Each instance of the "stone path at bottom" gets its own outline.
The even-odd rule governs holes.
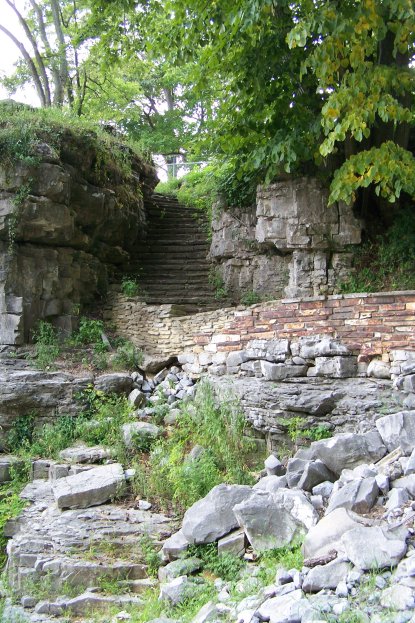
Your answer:
[[[146,535],[157,545],[177,529],[172,520],[161,514],[140,510],[126,505],[106,504],[85,509],[58,511],[52,491],[52,482],[36,479],[25,488],[23,496],[31,502],[18,519],[9,522],[6,528],[7,536],[11,537],[8,546],[7,579],[17,605],[8,606],[10,621],[22,614],[22,620],[39,623],[56,623],[67,620],[64,615],[71,615],[75,620],[86,621],[85,616],[92,612],[102,611],[113,605],[121,609],[128,604],[141,604],[140,593],[152,586],[155,581],[147,577],[147,568],[140,547],[140,540]],[[117,582],[121,592],[115,596],[105,593],[105,583]]]

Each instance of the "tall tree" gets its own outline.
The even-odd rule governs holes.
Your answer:
[[[294,4],[297,23],[287,38],[291,49],[304,49],[303,73],[308,71],[317,77],[319,89],[328,95],[322,110],[322,125],[325,136],[319,147],[322,157],[337,153],[342,164],[335,173],[331,187],[331,201],[342,199],[349,203],[355,199],[360,188],[364,211],[375,202],[381,209],[385,202],[395,202],[403,191],[415,197],[415,158],[409,147],[410,130],[414,123],[413,97],[415,90],[415,8],[412,0],[336,0],[313,2],[303,0]]]

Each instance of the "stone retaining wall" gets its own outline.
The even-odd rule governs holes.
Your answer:
[[[216,353],[242,350],[248,341],[256,339],[291,339],[303,336],[323,334],[340,340],[364,361],[376,356],[386,356],[393,349],[415,349],[415,291],[324,296],[299,299],[285,299],[246,307],[228,308],[188,316],[180,315],[180,309],[171,305],[151,306],[116,293],[112,294],[105,310],[105,318],[115,324],[118,331],[147,352],[167,356],[176,355],[183,352],[204,353],[208,356]]]

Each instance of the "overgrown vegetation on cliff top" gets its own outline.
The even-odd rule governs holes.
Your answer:
[[[341,287],[341,291],[345,293],[386,291],[415,289],[415,214],[413,210],[409,209],[399,212],[394,222],[386,234],[380,235],[372,241],[367,242],[355,252],[354,261],[354,273]]]
[[[116,138],[102,128],[99,124],[73,114],[69,111],[50,108],[44,109],[33,109],[21,104],[17,104],[10,101],[2,101],[0,105],[0,161],[7,169],[19,162],[34,166],[40,162],[39,143],[46,143],[55,150],[57,156],[72,164],[76,164],[93,183],[117,183],[131,175],[133,159],[145,159],[135,148],[133,144],[121,136]]]

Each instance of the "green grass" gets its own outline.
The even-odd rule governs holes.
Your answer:
[[[202,545],[193,545],[189,547],[186,553],[186,557],[196,557],[202,560],[203,564],[203,570],[207,571],[220,578],[228,582],[234,582],[238,580],[240,576],[241,570],[245,567],[246,563],[239,557],[226,553],[218,555],[217,543]]]
[[[253,484],[250,468],[252,442],[244,436],[245,418],[238,402],[230,398],[217,399],[213,387],[209,383],[204,382],[199,385],[195,400],[181,405],[181,411],[169,438],[165,438],[156,443],[148,459],[137,463],[135,485],[136,492],[146,498],[151,498],[166,507],[173,503],[177,511],[183,510],[208,493],[214,486],[223,482]],[[188,453],[196,445],[200,445],[205,449],[196,460],[189,460]]]
[[[25,462],[22,467],[11,468],[11,482],[0,485],[0,568],[3,567],[7,559],[5,548],[6,548],[7,539],[4,535],[4,529],[7,522],[12,519],[18,516],[27,504],[27,500],[22,500],[19,496],[29,479],[29,463]]]
[[[7,446],[9,451],[26,458],[46,458],[57,459],[60,451],[72,445],[77,441],[82,441],[89,445],[99,444],[112,449],[115,457],[122,461],[129,461],[123,442],[121,429],[123,424],[136,420],[132,414],[133,409],[126,398],[112,394],[106,394],[101,391],[97,391],[90,387],[79,396],[84,405],[83,410],[79,416],[61,416],[56,418],[55,422],[46,424],[40,427],[36,427],[36,414],[32,413],[17,418],[7,438]]]
[[[297,542],[297,543],[281,548],[269,550],[261,553],[259,557],[259,563],[260,571],[258,575],[264,586],[272,583],[275,577],[275,573],[278,568],[283,568],[288,570],[296,568],[295,569],[301,570],[304,560],[302,553],[302,542]]]
[[[36,143],[45,142],[53,148],[58,155],[71,159],[78,150],[78,164],[89,169],[90,180],[99,183],[116,183],[131,176],[133,152],[126,148],[126,143],[119,137],[115,138],[101,129],[99,125],[74,115],[68,110],[59,110],[55,108],[41,109],[33,109],[23,106],[14,106],[7,102],[0,104],[0,159],[5,167],[14,167],[17,161],[35,167],[39,161],[35,149]],[[128,146],[135,151],[133,144]]]

